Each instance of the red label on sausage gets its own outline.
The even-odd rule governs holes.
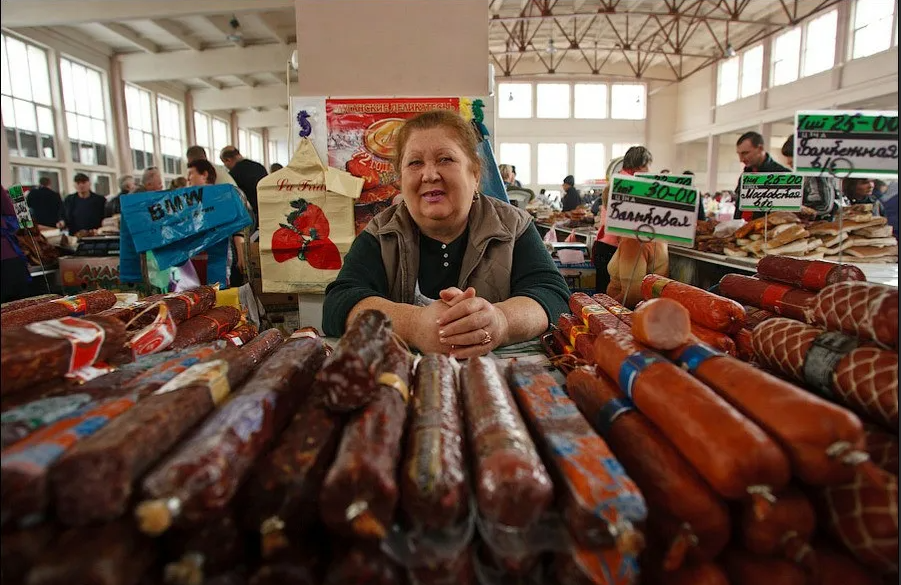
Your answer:
[[[135,359],[141,356],[158,352],[163,350],[169,346],[175,338],[176,332],[176,325],[171,313],[165,303],[158,303],[159,313],[152,323],[135,334],[129,342]]]
[[[85,299],[80,297],[71,297],[69,298],[58,299],[50,301],[51,302],[63,306],[68,310],[71,316],[76,317],[82,316],[86,314],[87,308]]]
[[[72,348],[69,366],[69,372],[91,365],[96,361],[105,338],[105,331],[101,326],[93,322],[71,317],[64,317],[59,319],[37,322],[26,325],[26,329],[32,332],[46,337],[67,339],[70,343]]]
[[[213,323],[216,327],[217,331],[217,338],[223,337],[231,328],[228,322],[221,323],[215,319],[206,315],[199,315],[198,318],[204,318],[208,320]]]
[[[772,307],[776,313],[780,313],[780,304],[783,297],[792,289],[788,286],[776,284],[771,284],[763,291],[761,304],[765,307]]]
[[[201,298],[197,293],[191,291],[169,295],[167,298],[176,299],[180,299],[184,301],[186,305],[186,319],[192,317],[192,309],[200,302]]]
[[[813,261],[804,271],[801,278],[801,287],[806,289],[817,290],[821,289],[825,284],[829,273],[833,269],[835,265]]]

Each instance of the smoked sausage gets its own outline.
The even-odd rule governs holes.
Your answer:
[[[352,583],[358,585],[396,585],[401,582],[402,576],[400,568],[375,546],[368,544],[355,544],[335,555],[323,581],[324,585],[344,585]]]
[[[872,425],[867,425],[864,430],[866,437],[866,449],[869,454],[872,461],[876,465],[882,470],[894,475],[898,475],[899,471],[899,441],[897,436],[887,433]]]
[[[815,511],[807,498],[797,488],[789,488],[779,493],[766,518],[760,519],[750,505],[743,505],[740,530],[744,546],[748,551],[756,554],[780,557],[804,567],[812,574],[817,571],[817,559],[809,543],[816,527]]]
[[[738,355],[737,341],[739,337],[745,329],[739,330],[735,335],[735,340],[732,338],[722,333],[708,329],[693,322],[691,324],[691,335],[698,340],[708,345],[721,352],[734,356]]]
[[[693,286],[678,282],[656,274],[648,274],[643,278],[641,286],[642,296],[646,299],[661,297],[676,300],[686,308],[691,316],[691,320],[709,329],[729,334],[735,333],[743,326],[745,318],[744,308],[736,302]]]
[[[92,315],[112,308],[117,301],[115,294],[107,290],[96,290],[21,308],[0,314],[0,326],[5,330],[26,325],[34,322],[57,319],[65,317],[81,317],[87,315]]]
[[[569,300],[570,309],[575,317],[582,320],[584,325],[588,326],[590,332],[595,335],[600,331],[609,327],[616,329],[627,329],[620,320],[595,298],[590,297],[586,294],[577,292],[572,294]]]
[[[177,333],[169,348],[173,350],[181,349],[189,346],[222,338],[237,324],[241,316],[240,312],[237,308],[230,306],[213,307],[204,313],[188,319],[178,326]]]
[[[229,503],[257,457],[269,447],[275,438],[284,428],[309,390],[314,376],[324,360],[325,348],[321,338],[303,335],[289,339],[258,367],[240,391],[203,423],[193,435],[144,478],[141,488],[145,499],[135,510],[139,526],[146,534],[157,535],[168,529],[174,521],[193,523],[220,512]]]
[[[235,520],[233,513],[229,510],[219,516],[187,529],[171,531],[167,536],[166,548],[169,556],[173,561],[166,564],[163,573],[167,585],[203,585],[208,582],[209,577],[229,570],[240,564],[244,557],[244,539]]]
[[[807,585],[807,574],[800,568],[791,562],[754,554],[736,549],[731,549],[724,554],[723,560],[731,585]]]
[[[829,285],[846,281],[865,281],[866,277],[860,269],[853,265],[821,260],[812,260],[775,255],[767,255],[760,259],[757,266],[757,272],[761,279],[779,282],[810,291],[817,292]]]
[[[671,350],[681,346],[688,342],[692,332],[690,315],[687,309],[679,302],[670,298],[654,298],[641,303],[632,314],[632,334],[637,341],[654,349],[663,350]]]
[[[719,292],[724,296],[744,304],[749,304],[774,313],[780,316],[794,319],[802,322],[807,320],[807,315],[816,300],[816,294],[804,290],[793,288],[784,284],[771,282],[737,274],[726,274],[719,282]]]
[[[660,576],[659,585],[730,585],[728,578],[723,570],[718,564],[710,562],[702,562],[704,563],[689,564],[673,571],[664,572]]]
[[[376,374],[379,370],[381,361],[389,344],[393,343],[391,322],[387,315],[377,310],[367,310],[358,314],[339,341],[316,377],[316,392],[327,407],[337,412],[348,412],[364,406],[373,399],[379,386],[376,382]]]
[[[878,577],[865,567],[837,548],[821,541],[814,544],[814,549],[819,567],[819,571],[817,585],[881,585]],[[896,577],[891,583],[897,583]]]
[[[595,347],[595,358],[601,369],[609,376],[619,380],[622,390],[683,454],[720,495],[728,499],[738,499],[751,494],[755,497],[783,488],[790,480],[790,465],[781,448],[754,423],[696,379],[660,356],[642,347],[626,334],[608,330],[599,334]]]
[[[672,352],[674,361],[707,385],[738,410],[761,427],[778,442],[791,461],[793,472],[806,483],[814,485],[828,485],[849,482],[860,469],[866,471],[873,466],[864,450],[865,440],[861,421],[852,413],[744,362],[717,352],[702,344],[692,344]]]
[[[443,530],[456,526],[467,518],[470,511],[467,466],[462,438],[465,432],[462,416],[462,402],[453,366],[447,357],[439,354],[429,354],[422,357],[417,366],[405,455],[400,479],[401,505],[407,521],[415,527],[427,530]]]
[[[637,585],[639,581],[639,567],[637,555],[633,553],[619,551],[615,548],[601,549],[575,548],[570,554],[563,553],[555,555],[553,563],[554,583],[558,585]]]
[[[595,335],[588,332],[589,328],[579,319],[573,315],[567,314],[561,314],[558,320],[557,326],[563,336],[567,338],[575,354],[580,358],[587,360],[593,360],[593,344],[595,339]]]
[[[553,496],[553,484],[531,438],[508,386],[493,360],[479,357],[468,360],[461,373],[461,389],[464,397],[465,417],[475,476],[476,499],[480,515],[488,521],[508,527],[521,528],[528,526],[538,519],[551,505]]]
[[[730,533],[730,521],[727,507],[676,449],[642,413],[635,409],[630,400],[620,394],[615,385],[605,374],[586,368],[578,368],[567,375],[567,391],[583,414],[604,437],[629,475],[639,487],[649,507],[649,525],[654,516],[664,514],[676,520],[668,524],[668,537],[679,539],[677,543],[667,542],[667,554],[677,553],[678,557],[668,558],[668,568],[679,566],[686,551],[680,544],[693,543],[693,555],[702,560],[711,560],[727,545]],[[680,524],[687,525],[687,531],[680,532]]]
[[[811,322],[824,327],[831,331],[839,331],[866,340],[873,340],[885,347],[898,350],[898,309],[899,303],[898,288],[862,282],[844,282],[828,286],[817,294],[812,307]]]
[[[4,314],[8,312],[17,310],[45,303],[54,300],[62,298],[62,296],[57,294],[45,294],[16,300],[0,304],[0,314]]]
[[[508,381],[525,420],[534,433],[540,449],[554,477],[564,521],[574,539],[583,546],[604,546],[613,543],[623,552],[639,553],[644,544],[639,531],[647,514],[644,500],[638,488],[622,467],[603,439],[596,434],[574,403],[552,377],[539,365],[513,362],[508,369]]]
[[[216,301],[216,287],[204,285],[193,289],[148,297],[144,299],[144,303],[148,304],[156,302],[161,302],[167,306],[168,310],[176,324],[180,324],[194,317],[202,314],[212,309]],[[153,314],[149,313],[138,318],[134,325],[136,327],[142,327],[150,324],[153,320]]]
[[[400,460],[411,378],[412,356],[394,340],[386,346],[386,353],[380,361],[377,379],[378,387],[374,398],[358,415],[347,423],[333,464],[326,476],[320,492],[320,516],[330,530],[336,533],[361,539],[383,539],[391,525],[399,496],[397,473]]]

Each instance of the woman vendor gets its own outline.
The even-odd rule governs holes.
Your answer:
[[[567,309],[569,291],[527,213],[497,199],[477,194],[481,166],[477,151],[477,139],[469,123],[455,113],[441,110],[424,113],[407,121],[398,134],[394,166],[399,170],[403,201],[376,216],[354,242],[335,281],[327,287],[323,316],[325,334],[338,337],[361,310],[376,309],[388,314],[399,336],[420,351],[446,353],[462,359],[485,354],[496,347],[537,337]]]

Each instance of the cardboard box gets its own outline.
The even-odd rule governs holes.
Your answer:
[[[59,259],[60,280],[63,290],[67,294],[75,294],[91,290],[104,289],[116,292],[137,292],[143,295],[148,293],[143,283],[120,283],[119,278],[119,256],[96,257],[80,256],[66,256]]]

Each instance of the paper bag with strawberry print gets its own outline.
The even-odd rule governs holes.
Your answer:
[[[363,180],[343,171],[325,166],[307,137],[300,139],[297,151],[286,167],[262,179],[257,185],[259,210],[262,287],[264,292],[299,293],[323,293],[327,285],[336,278],[354,238],[354,202],[360,196]]]

